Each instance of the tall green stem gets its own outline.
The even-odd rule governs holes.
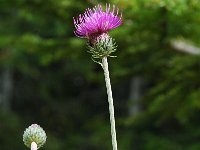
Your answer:
[[[109,71],[108,66],[107,57],[104,57],[102,60],[102,67],[104,71],[105,80],[106,84],[108,98],[109,108],[110,118],[111,130],[112,142],[113,150],[117,150],[117,142],[116,135],[115,122],[114,111],[114,107],[112,93],[111,84],[109,75]]]

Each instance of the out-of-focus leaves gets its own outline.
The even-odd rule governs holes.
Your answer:
[[[176,51],[169,43],[174,39],[180,39],[200,47],[200,12],[200,0],[112,0],[108,1],[92,0],[45,0],[14,0],[2,0],[0,7],[0,64],[2,68],[7,66],[13,69],[14,86],[12,100],[12,111],[17,115],[3,113],[0,125],[5,124],[1,129],[0,140],[2,150],[23,149],[19,131],[22,131],[22,124],[41,123],[49,135],[45,149],[51,150],[64,149],[91,149],[95,150],[102,149],[111,149],[111,145],[107,104],[106,91],[101,66],[92,62],[86,48],[86,40],[75,37],[74,32],[73,17],[76,17],[86,9],[99,3],[105,6],[105,3],[110,3],[118,6],[123,15],[123,25],[109,33],[118,43],[117,58],[108,59],[115,101],[116,121],[119,140],[119,148],[123,150],[135,149],[142,150],[152,150],[156,149],[165,150],[181,149],[186,150],[196,150],[200,147],[199,143],[200,131],[199,127],[200,97],[200,67],[199,56],[194,56]],[[133,76],[141,76],[146,84],[140,103],[142,111],[135,116],[128,116],[130,88],[130,81]],[[6,128],[9,134],[4,133]],[[12,146],[11,141],[15,141]]]

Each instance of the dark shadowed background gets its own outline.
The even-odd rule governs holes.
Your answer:
[[[22,137],[24,129],[33,123],[37,123],[45,129],[48,137],[46,145],[40,149],[47,150],[112,150],[111,141],[107,98],[103,72],[100,66],[92,61],[91,57],[86,48],[86,40],[75,37],[74,32],[73,17],[77,16],[88,8],[100,3],[104,6],[108,3],[117,5],[123,13],[123,25],[109,33],[115,38],[118,45],[117,58],[109,58],[109,64],[113,91],[118,142],[119,150],[200,150],[200,43],[200,0],[112,0],[108,1],[92,0],[0,0],[0,150],[28,149],[23,144]]]

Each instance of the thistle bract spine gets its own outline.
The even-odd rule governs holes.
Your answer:
[[[116,51],[116,47],[117,47],[114,39],[109,36],[110,35],[103,33],[105,34],[103,34],[99,36],[91,42],[90,40],[88,43],[88,50],[89,48],[88,52],[92,54],[92,58],[95,59],[101,59],[105,57],[115,57],[110,55],[110,54]]]

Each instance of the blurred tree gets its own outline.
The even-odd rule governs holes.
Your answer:
[[[121,29],[122,31],[118,30],[118,34],[119,34],[123,43],[119,49],[124,49],[124,51],[119,51],[119,55],[121,64],[115,64],[119,71],[122,67],[125,73],[143,77],[143,79],[147,86],[144,90],[144,94],[139,103],[142,105],[143,111],[136,116],[131,117],[127,120],[133,133],[132,140],[128,144],[132,145],[135,149],[148,149],[146,150],[157,149],[167,150],[170,149],[189,149],[194,150],[199,148],[198,140],[197,140],[200,135],[198,133],[199,127],[198,114],[200,110],[198,106],[200,84],[198,75],[200,72],[199,59],[200,55],[191,55],[187,54],[195,49],[195,54],[199,54],[199,48],[194,48],[199,46],[199,41],[200,31],[198,27],[199,22],[198,11],[200,10],[199,1],[193,0],[178,0],[174,1],[162,0],[146,0],[142,1],[135,1],[127,2],[126,8],[124,11],[125,20],[124,27],[126,30]],[[177,51],[177,40],[184,44],[181,49],[183,52],[187,48],[186,53],[182,53]],[[138,145],[138,140],[143,143],[139,144]],[[127,36],[126,40],[123,39]],[[188,42],[193,44],[187,44]]]
[[[0,136],[0,142],[3,150],[9,150],[14,148],[10,143],[10,135],[13,139],[20,140],[19,132],[32,123],[36,122],[45,128],[49,138],[44,149],[53,149],[88,150],[111,149],[106,96],[103,79],[102,70],[99,65],[92,62],[89,55],[86,51],[85,41],[75,37],[73,32],[74,27],[72,18],[83,12],[86,8],[91,7],[98,3],[112,3],[117,5],[123,13],[124,25],[111,33],[116,39],[118,45],[117,58],[109,60],[114,91],[119,144],[119,148],[123,150],[151,150],[155,149],[166,150],[180,149],[184,150],[197,150],[200,146],[198,140],[200,136],[199,120],[200,100],[200,68],[199,55],[193,55],[177,51],[177,41],[191,46],[198,51],[200,44],[200,30],[199,26],[200,20],[200,0],[131,0],[112,0],[108,1],[90,0],[57,0],[1,0],[0,5],[0,47],[1,87],[0,92],[9,89],[8,96],[11,112],[2,113],[0,127],[4,127]],[[131,82],[138,77],[139,77],[143,85],[138,84],[131,89]],[[133,116],[129,112],[138,104],[141,110]],[[22,143],[16,142],[15,148],[21,149]],[[13,131],[14,134],[4,134],[5,126],[9,132]],[[3,77],[8,70],[7,78],[8,82]],[[9,82],[9,86],[2,85]],[[15,118],[9,120],[5,118]]]

